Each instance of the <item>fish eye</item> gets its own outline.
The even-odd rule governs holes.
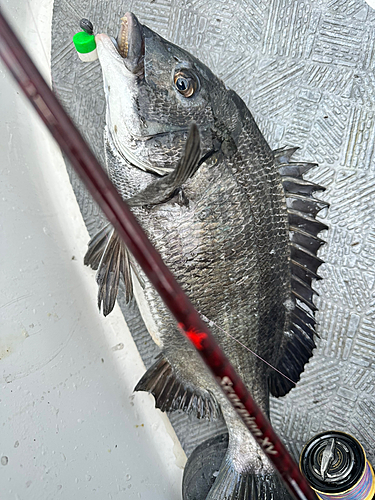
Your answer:
[[[174,74],[174,82],[175,86],[179,93],[188,98],[193,95],[197,88],[197,81],[195,77],[189,73],[179,71]]]

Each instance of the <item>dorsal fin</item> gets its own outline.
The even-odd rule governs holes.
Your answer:
[[[300,163],[296,162],[297,163],[286,164],[282,164],[280,167],[279,171],[282,176],[287,176],[297,178],[302,178],[302,175],[306,173],[311,169],[317,166],[317,164],[311,163],[303,163],[305,162]]]
[[[300,148],[296,147],[293,147],[295,148],[280,148],[273,151],[274,156],[276,164],[281,165],[289,164],[290,161],[293,154]]]
[[[285,175],[287,176],[282,176],[282,180],[285,192],[292,194],[298,194],[306,196],[310,198],[315,191],[324,191],[325,189],[324,187],[298,177],[293,177],[290,175]]]
[[[289,330],[283,353],[277,365],[277,369],[295,382],[298,381],[306,363],[312,355],[312,351],[315,347],[314,336],[316,335],[314,314],[317,309],[312,298],[316,293],[312,287],[312,279],[321,279],[317,272],[318,268],[323,262],[317,255],[318,250],[325,242],[317,235],[328,227],[315,217],[323,209],[329,207],[327,202],[314,198],[313,193],[317,191],[324,191],[323,187],[304,179],[302,175],[317,165],[313,163],[291,162],[291,157],[297,148],[281,149],[275,151],[275,162],[279,169],[285,191],[289,221],[291,282],[291,289],[293,308],[291,312]],[[276,372],[272,372],[269,382],[271,393],[275,396],[283,396],[295,385]]]

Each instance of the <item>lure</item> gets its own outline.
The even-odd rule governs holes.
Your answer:
[[[80,27],[84,30],[77,33],[73,36],[73,42],[79,57],[83,62],[92,62],[99,58],[98,57],[96,46],[95,37],[93,33],[93,26],[91,22],[87,19],[83,18],[80,22]]]

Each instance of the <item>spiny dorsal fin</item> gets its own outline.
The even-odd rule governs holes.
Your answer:
[[[280,165],[289,164],[290,160],[293,155],[299,148],[300,147],[294,147],[292,148],[280,148],[273,151],[274,156],[276,164]]]
[[[324,208],[328,207],[328,203],[324,201],[302,195],[286,193],[286,200],[288,209],[293,210],[297,212],[301,212],[310,217],[314,217]]]
[[[159,356],[154,364],[149,368],[135,387],[134,391],[145,391],[151,393],[155,399],[155,406],[162,411],[168,411],[183,410],[188,413],[194,413],[199,418],[217,418],[221,412],[218,404],[214,396],[211,392],[204,390],[199,390],[187,384],[185,380],[181,378],[166,358],[162,352]]]
[[[286,176],[296,178],[302,178],[303,174],[307,173],[310,169],[314,168],[318,165],[317,164],[311,163],[295,163],[287,164],[283,164],[279,169],[279,171],[282,176]]]
[[[297,226],[290,225],[290,241],[301,247],[305,248],[315,255],[319,249],[325,242],[320,238]]]
[[[293,177],[289,175],[285,176],[282,176],[282,180],[285,192],[291,194],[297,194],[304,195],[310,197],[316,191],[325,191],[325,188],[319,185],[309,181],[303,179],[298,177]]]
[[[307,232],[311,233],[314,237],[322,231],[328,229],[328,226],[311,216],[300,211],[295,210],[291,209],[288,209],[288,215],[290,226],[296,226],[303,229]]]
[[[291,258],[294,262],[298,263],[303,266],[306,270],[316,276],[317,276],[317,270],[323,262],[320,258],[315,255],[315,253],[307,249],[305,246],[299,245],[291,241],[290,248],[291,246]]]
[[[323,209],[329,207],[327,202],[312,197],[315,191],[324,191],[324,187],[303,179],[303,175],[317,165],[312,163],[291,162],[290,158],[297,148],[275,150],[275,161],[278,166],[285,192],[289,222],[290,246],[291,290],[293,307],[289,329],[289,336],[286,341],[283,354],[277,366],[278,370],[286,375],[295,382],[298,381],[306,363],[312,355],[315,344],[314,340],[316,323],[313,314],[317,309],[313,301],[313,297],[316,293],[312,287],[312,279],[321,279],[317,272],[318,268],[324,262],[316,255],[324,241],[318,237],[319,233],[328,227],[315,217]],[[283,396],[295,385],[276,372],[272,372],[269,381],[271,393],[275,396]]]
[[[97,233],[90,241],[88,246],[88,250],[84,258],[84,264],[91,267],[97,271],[96,278],[98,285],[98,304],[99,310],[103,305],[103,315],[108,315],[114,307],[118,292],[120,275],[122,275],[125,283],[125,297],[126,303],[129,303],[133,296],[133,288],[131,272],[131,258],[128,250],[111,225],[109,224]]]

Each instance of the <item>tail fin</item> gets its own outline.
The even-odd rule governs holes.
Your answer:
[[[226,456],[214,484],[205,500],[292,500],[292,498],[286,489],[281,480],[276,472],[272,473],[270,472],[262,474],[238,472],[235,468],[232,461]]]
[[[209,439],[197,447],[189,458],[185,468],[183,480],[183,500],[293,500],[276,472],[270,466],[256,473],[254,468],[252,472],[241,472],[236,470],[228,448],[228,434],[224,434]],[[259,454],[253,458],[259,468],[259,460],[263,460]]]
[[[118,293],[120,274],[123,276],[125,284],[125,297],[127,304],[132,299],[133,295],[130,255],[126,247],[111,225],[108,225],[103,228],[90,240],[87,252],[84,259],[84,264],[90,266],[97,271],[96,280],[98,284],[98,306],[100,310],[102,303],[104,316],[108,315],[113,309]]]

